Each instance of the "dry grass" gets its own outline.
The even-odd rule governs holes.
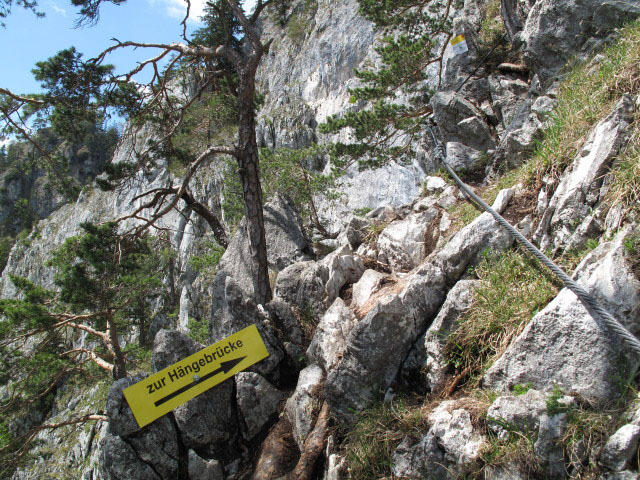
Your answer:
[[[611,186],[605,197],[605,203],[609,206],[620,205],[626,211],[630,213],[633,219],[640,217],[640,113],[636,113],[634,120],[634,129],[629,142],[614,164],[611,171]]]

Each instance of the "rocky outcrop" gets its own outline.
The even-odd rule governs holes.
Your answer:
[[[592,316],[574,294],[564,288],[552,302],[534,317],[521,334],[487,372],[484,378],[484,388],[507,391],[515,385],[531,383],[537,389],[548,390],[557,385],[567,392],[576,392],[596,403],[604,404],[621,394],[616,378],[636,371],[638,367],[637,360],[627,356],[618,339],[613,337],[597,316]],[[577,270],[575,276],[580,284],[606,307],[631,331],[638,332],[639,327],[637,313],[640,306],[640,298],[636,292],[640,285],[631,272],[624,253],[624,240],[629,233],[625,231],[619,234],[614,241],[602,244],[584,260]]]
[[[617,27],[640,15],[640,7],[634,2],[615,0],[569,0],[562,2],[551,0],[539,0],[532,6],[519,39],[524,43],[524,58],[528,65],[539,75],[543,83],[548,82],[571,60],[578,54],[591,51],[600,39],[613,31]]]
[[[589,213],[602,201],[602,187],[605,174],[630,135],[630,126],[634,109],[634,101],[626,95],[618,103],[611,114],[601,121],[594,129],[573,162],[570,169],[560,182],[543,215],[534,238],[539,242],[542,248],[562,248],[570,242],[573,248],[581,248],[589,235],[596,235],[602,232],[596,227],[591,229],[586,225],[593,224],[593,215]],[[582,235],[581,239],[571,237],[576,233]]]
[[[355,413],[369,405],[374,399],[376,394],[387,389],[395,378],[411,346],[432,322],[445,299],[448,286],[456,282],[470,263],[485,249],[504,249],[512,242],[488,214],[483,214],[457,234],[444,248],[427,259],[424,264],[409,276],[401,280],[394,288],[395,293],[380,298],[351,332],[341,361],[335,369],[328,374],[326,389],[327,401],[340,421],[347,423],[353,422]],[[499,211],[504,209],[514,191],[502,191],[494,205]]]

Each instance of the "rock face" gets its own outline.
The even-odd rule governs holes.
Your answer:
[[[437,316],[425,333],[417,342],[404,364],[403,369],[408,371],[415,370],[420,370],[425,379],[426,389],[430,391],[437,391],[444,386],[448,365],[444,352],[447,341],[447,337],[457,329],[457,323],[463,314],[472,306],[475,295],[474,288],[480,282],[473,280],[461,280],[449,291],[448,295]]]
[[[621,394],[615,378],[636,371],[638,366],[635,360],[626,357],[618,339],[614,338],[598,318],[593,318],[573,293],[564,289],[552,302],[534,317],[521,334],[487,372],[484,378],[484,388],[506,391],[517,384],[531,383],[537,389],[550,389],[557,385],[569,392],[576,392],[595,402],[604,403]],[[630,272],[628,262],[624,262],[624,240],[629,232],[621,232],[614,241],[603,244],[584,260],[576,272],[578,282],[607,307],[614,307],[610,310],[630,330],[638,332],[638,319],[637,314],[640,303],[636,292],[625,294],[624,282],[629,281],[635,286],[637,281]],[[618,291],[613,285],[621,285]]]
[[[284,394],[274,387],[266,380],[258,374],[250,372],[241,372],[236,377],[237,390],[236,395],[239,409],[244,419],[245,425],[247,430],[246,435],[247,439],[250,439],[257,435],[270,420],[277,416],[277,411],[278,405]]]
[[[564,2],[556,2],[552,0],[540,0],[533,4],[520,37],[524,43],[524,58],[528,65],[539,74],[542,81],[547,83],[576,54],[593,47],[593,43],[599,37],[605,36],[618,26],[640,15],[640,7],[637,3],[617,0],[568,0]]]
[[[433,96],[431,103],[436,121],[444,138],[444,142],[456,142],[478,151],[484,151],[495,148],[495,142],[489,127],[483,119],[482,111],[475,106],[461,95],[450,92],[439,92]]]
[[[160,222],[177,254],[166,280],[167,308],[160,306],[148,336],[155,337],[153,365],[157,371],[203,347],[172,328],[176,305],[180,330],[188,331],[190,317],[207,321],[211,343],[256,323],[270,357],[142,429],[137,427],[121,391],[144,376],[116,381],[107,397],[108,422],[79,434],[69,455],[74,471],[48,470],[39,459],[37,474],[19,469],[13,480],[58,477],[88,480],[248,478],[256,467],[270,463],[253,457],[270,450],[281,467],[276,479],[303,454],[325,400],[341,428],[348,430],[366,408],[383,398],[392,413],[397,392],[445,392],[451,367],[445,357],[446,336],[455,331],[476,295],[473,268],[483,251],[509,249],[513,240],[485,213],[453,235],[457,216],[452,207],[463,198],[458,189],[444,178],[430,176],[438,166],[427,137],[410,164],[390,163],[376,170],[348,169],[339,186],[340,199],[332,203],[317,202],[320,218],[336,236],[318,243],[333,252],[317,258],[294,205],[282,195],[265,206],[269,266],[275,298],[265,306],[255,303],[244,222],[239,226],[216,271],[198,272],[188,262],[193,253],[201,254],[211,236],[191,211],[173,212]],[[530,74],[516,67],[487,64],[454,92],[479,61],[479,35],[491,6],[483,0],[465,0],[461,10],[454,8],[453,31],[466,33],[470,54],[454,56],[450,47],[444,48],[443,81],[430,103],[452,166],[471,180],[481,182],[529,159],[555,104],[556,87],[547,88],[569,58],[606,41],[611,29],[639,13],[637,2],[621,0],[500,0],[511,44],[523,53]],[[619,395],[617,378],[635,373],[637,366],[570,292],[565,291],[538,313],[487,372],[480,387],[488,395],[499,394],[486,413],[487,427],[499,441],[509,441],[513,429],[531,434],[532,450],[544,477],[563,478],[567,472],[560,443],[572,416],[549,410],[549,391],[558,385],[567,395],[558,400],[568,410],[579,394],[597,408]],[[267,95],[257,120],[257,140],[261,147],[295,149],[347,139],[347,135],[323,136],[316,127],[330,115],[364,108],[350,102],[349,88],[359,86],[352,70],[381,62],[371,48],[379,34],[358,13],[358,1],[290,1],[281,18],[269,17],[262,25],[264,36],[275,40],[260,66],[261,89]],[[544,247],[560,251],[578,248],[613,224],[600,208],[608,184],[604,177],[633,130],[636,98],[625,98],[597,126],[552,195],[539,191],[537,207],[521,225]],[[454,479],[480,467],[487,431],[478,429],[478,411],[468,406],[473,398],[442,402],[428,416],[429,427],[406,438],[397,446],[389,474],[399,478]],[[176,181],[159,160],[159,167],[140,178],[130,191],[119,193],[84,192],[76,204],[60,208],[30,238],[30,246],[16,245],[6,270],[52,286],[52,273],[44,264],[50,250],[78,231],[82,221],[102,221],[129,213],[140,193]],[[629,228],[594,250],[578,267],[574,276],[635,334],[640,334],[640,285],[629,246],[634,230]],[[640,421],[631,417],[590,460],[598,461],[604,478],[634,478]],[[349,477],[349,458],[339,451],[333,434],[319,456],[328,480]],[[219,214],[222,191],[214,167],[194,178],[194,192]],[[528,479],[514,465],[482,466],[487,479]],[[520,189],[502,190],[493,207],[504,212],[514,196],[519,203],[528,200]],[[304,158],[305,167],[329,171],[328,157]],[[4,297],[16,295],[6,275],[0,281]],[[61,445],[61,434],[37,437],[51,445]],[[255,479],[269,477],[276,467],[253,472]],[[122,146],[113,162],[123,161],[127,148]],[[51,418],[59,418],[69,411],[57,407]],[[372,209],[364,216],[354,215],[359,208]],[[623,221],[621,211],[608,214]]]
[[[274,200],[264,206],[265,235],[268,247],[267,255],[270,267],[277,272],[298,261],[309,260],[313,258],[313,250],[302,225],[302,221],[290,200],[283,196],[277,196]],[[249,245],[245,240],[247,236],[245,219],[238,226],[237,231],[221,259],[219,265],[219,276],[231,276],[247,295],[253,295],[253,274],[250,270],[250,256]]]
[[[168,416],[164,416],[140,430],[122,392],[127,387],[143,379],[144,375],[127,378],[114,383],[109,393],[107,401],[107,414],[110,420],[108,432],[103,442],[103,456],[102,467],[105,478],[112,480],[119,480],[127,478],[158,479],[168,480],[179,476],[179,453],[178,433]]]

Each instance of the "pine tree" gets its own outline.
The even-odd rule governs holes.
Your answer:
[[[30,410],[46,411],[47,404],[63,381],[67,383],[75,376],[96,375],[97,371],[107,372],[114,380],[126,376],[129,357],[121,345],[119,335],[130,332],[138,316],[148,314],[145,310],[162,285],[158,270],[163,268],[147,238],[120,237],[115,224],[96,225],[83,224],[84,234],[67,240],[63,246],[52,254],[49,265],[56,269],[54,290],[47,290],[21,277],[9,276],[20,293],[20,299],[1,299],[0,304],[0,383],[8,388],[0,406],[0,455],[2,467],[0,474],[28,450],[28,445],[42,426],[18,430],[9,422],[24,418]],[[76,420],[100,419],[99,414],[93,418],[81,418]]]
[[[256,73],[259,63],[271,42],[262,43],[258,23],[268,6],[277,9],[286,0],[258,0],[252,15],[245,14],[239,0],[218,0],[210,2],[208,32],[199,34],[198,42],[163,44],[132,42],[118,42],[94,59],[85,62],[73,48],[61,53],[38,68],[38,74],[47,91],[44,95],[22,96],[0,88],[0,110],[7,129],[27,139],[33,139],[25,125],[16,118],[16,112],[21,111],[26,119],[39,115],[47,118],[62,132],[73,133],[73,120],[87,108],[88,115],[109,105],[131,118],[133,134],[147,121],[164,123],[159,140],[142,156],[130,164],[123,163],[114,168],[114,176],[127,177],[153,163],[159,151],[183,157],[184,173],[177,185],[149,193],[145,208],[129,216],[140,216],[143,210],[154,211],[133,233],[139,233],[152,226],[161,217],[176,207],[179,201],[196,201],[189,194],[189,185],[197,170],[217,156],[228,155],[235,159],[242,187],[249,246],[255,299],[260,303],[268,302],[272,296],[269,285],[259,166],[259,154],[255,135],[256,87]],[[174,148],[172,137],[182,125],[186,113],[200,96],[213,88],[226,90],[234,101],[237,117],[237,135],[233,146],[209,143],[198,152],[187,155]],[[142,63],[131,72],[114,77],[111,66],[104,64],[108,54],[123,48],[147,48],[160,49],[160,54]],[[188,65],[201,74],[202,80],[194,99],[182,100],[172,95],[169,86],[177,66]],[[87,21],[95,21],[99,16],[100,0],[73,0]],[[147,67],[153,68],[155,73],[151,82],[143,88],[132,81],[132,76]],[[174,55],[164,72],[160,73],[159,62]],[[35,141],[34,148],[41,148]]]
[[[372,21],[384,35],[375,49],[380,59],[380,66],[360,69],[355,72],[362,85],[350,90],[352,103],[359,103],[363,106],[360,110],[330,117],[320,128],[324,133],[336,133],[348,127],[352,134],[353,143],[337,143],[332,146],[332,159],[335,166],[343,168],[355,162],[362,168],[378,167],[390,160],[401,160],[412,156],[414,143],[422,133],[421,124],[431,112],[429,102],[434,90],[427,82],[431,70],[435,70],[437,79],[441,79],[444,50],[452,34],[451,18],[454,8],[460,4],[460,0],[359,0],[360,12],[364,17]]]

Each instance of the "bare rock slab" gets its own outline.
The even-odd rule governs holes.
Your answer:
[[[285,395],[257,373],[249,372],[242,372],[236,375],[236,394],[238,407],[244,419],[247,428],[246,437],[250,439],[256,436],[268,422],[276,417],[279,403]]]

